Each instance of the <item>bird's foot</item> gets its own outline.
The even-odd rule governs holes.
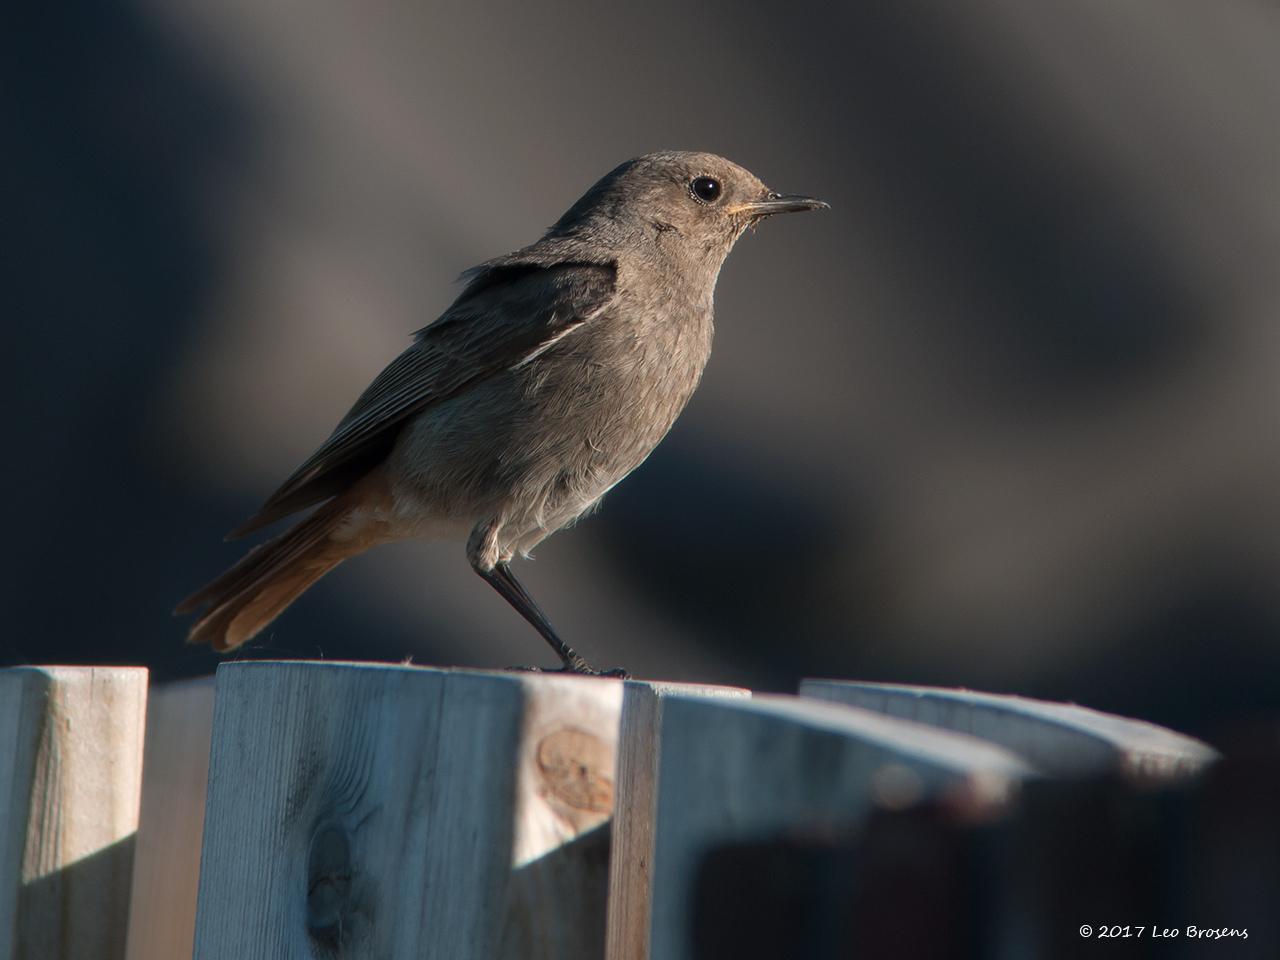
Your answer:
[[[623,679],[631,679],[631,674],[625,668],[614,668],[603,670],[598,669],[580,658],[576,661],[565,663],[557,668],[547,668],[535,666],[517,666],[506,668],[511,671],[520,672],[571,675]]]
[[[607,678],[612,678],[626,680],[632,679],[632,676],[628,670],[619,667],[602,670],[592,670],[585,675]]]

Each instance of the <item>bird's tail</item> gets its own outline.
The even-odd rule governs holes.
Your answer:
[[[360,552],[368,545],[355,538],[334,539],[334,531],[349,515],[349,506],[339,497],[321,507],[281,535],[254,548],[221,576],[183,600],[174,611],[177,616],[206,608],[188,633],[188,643],[208,643],[217,651],[231,650],[245,643],[267,626],[313,583],[348,557]]]

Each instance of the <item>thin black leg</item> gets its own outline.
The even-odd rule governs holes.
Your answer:
[[[511,571],[507,563],[498,563],[488,571],[477,568],[477,572],[525,619],[529,622],[550,645],[562,662],[564,671],[597,676],[606,675],[625,676],[625,671],[598,671],[560,638],[546,616]]]

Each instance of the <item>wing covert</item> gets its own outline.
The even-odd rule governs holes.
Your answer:
[[[336,495],[387,456],[407,418],[454,395],[471,384],[523,362],[602,311],[615,296],[615,265],[572,262],[549,265],[501,260],[480,268],[454,304],[436,321],[416,333],[414,343],[388,365],[358,399],[327,440],[271,496],[257,514],[229,534],[231,538],[247,534],[289,514]]]

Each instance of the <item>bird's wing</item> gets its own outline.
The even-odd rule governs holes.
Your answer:
[[[247,534],[301,509],[338,494],[388,455],[405,421],[425,408],[455,395],[477,381],[530,360],[601,312],[615,296],[616,269],[612,264],[562,263],[546,266],[525,262],[495,261],[477,271],[456,302],[437,321],[415,334],[415,341],[374,380],[320,448],[289,477],[254,516],[228,535],[233,538]]]

